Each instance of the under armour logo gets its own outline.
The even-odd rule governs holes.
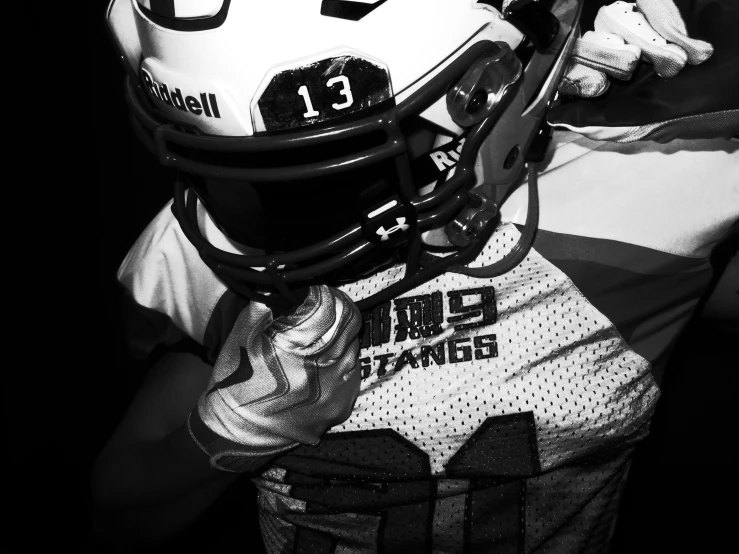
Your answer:
[[[387,230],[382,226],[377,229],[376,234],[381,236],[381,241],[385,241],[389,239],[391,234],[397,231],[403,232],[409,229],[410,225],[406,224],[406,217],[396,217],[397,225]]]
[[[380,206],[371,208],[366,212],[362,214],[362,226],[363,234],[367,241],[377,246],[386,247],[394,247],[404,242],[412,233],[411,229],[415,229],[417,221],[413,206],[396,195]]]

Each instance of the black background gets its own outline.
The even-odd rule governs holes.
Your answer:
[[[5,473],[6,506],[11,512],[6,538],[11,552],[33,552],[54,546],[76,552],[115,552],[96,541],[89,528],[89,473],[95,458],[125,409],[145,370],[127,358],[121,339],[119,309],[121,294],[115,279],[116,269],[142,229],[171,197],[172,172],[161,168],[134,138],[128,123],[122,94],[123,70],[107,38],[104,23],[106,0],[88,0],[84,13],[76,12],[70,27],[62,27],[64,39],[86,37],[86,41],[64,53],[76,63],[66,63],[53,40],[39,48],[37,62],[47,78],[25,93],[23,101],[34,107],[36,117],[6,155],[7,180],[5,208],[13,225],[4,238],[8,304],[21,308],[7,312],[13,331],[6,331],[4,402],[4,435],[10,466]],[[720,552],[734,542],[736,461],[734,456],[737,332],[696,317],[678,345],[663,384],[663,392],[650,436],[637,452],[624,499],[615,542],[615,552]],[[242,479],[184,537],[158,548],[157,552],[219,552],[227,548],[259,553],[253,486]],[[53,18],[45,7],[28,5],[35,18]],[[716,262],[720,265],[730,251],[725,248]]]

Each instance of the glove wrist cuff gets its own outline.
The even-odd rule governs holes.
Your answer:
[[[187,425],[188,431],[192,439],[209,458],[211,467],[223,471],[234,473],[240,473],[253,472],[278,455],[298,445],[298,443],[285,446],[262,448],[239,444],[217,434],[204,423],[196,408],[188,415]]]

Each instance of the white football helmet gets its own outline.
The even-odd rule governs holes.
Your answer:
[[[112,36],[128,74],[126,91],[135,131],[163,164],[180,170],[172,211],[204,260],[224,282],[245,296],[274,305],[296,302],[295,289],[309,283],[349,280],[405,255],[405,279],[359,304],[367,308],[476,257],[495,226],[498,204],[522,172],[525,162],[539,156],[549,136],[544,120],[575,40],[582,0],[282,0],[278,2],[248,2],[236,0],[112,0],[107,14]],[[240,255],[216,249],[204,238],[197,224],[198,200],[227,237],[262,252]],[[521,260],[536,224],[536,214],[530,215],[520,246],[487,274],[504,271]],[[451,245],[453,252],[440,258],[422,255],[427,243]],[[445,229],[443,240],[420,238],[431,229]]]

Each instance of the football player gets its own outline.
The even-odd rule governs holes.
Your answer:
[[[242,474],[257,484],[262,539],[268,552],[605,552],[610,540],[632,453],[648,431],[666,358],[710,279],[709,254],[739,220],[738,119],[734,47],[727,40],[738,9],[713,1],[680,3],[651,0],[603,6],[586,26],[580,0],[284,0],[280,2],[112,0],[107,19],[127,72],[126,94],[135,131],[163,164],[179,170],[174,198],[147,227],[122,264],[117,277],[130,295],[129,334],[134,355],[155,358],[152,370],[96,464],[93,480],[100,529],[143,542],[156,542],[186,528]]]

